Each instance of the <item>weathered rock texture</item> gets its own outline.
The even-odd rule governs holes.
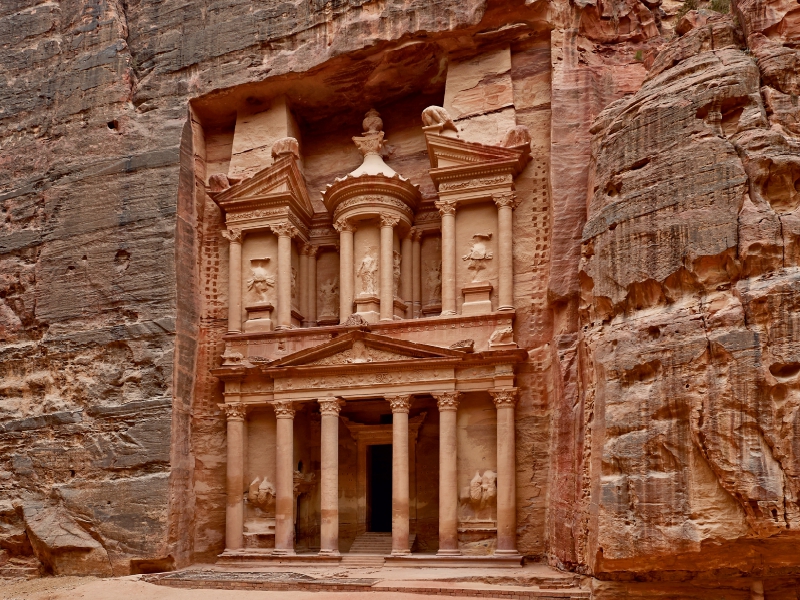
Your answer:
[[[309,188],[343,171],[358,155],[337,155],[335,167],[322,164],[339,131],[350,131],[370,103],[387,103],[401,112],[406,96],[441,97],[447,68],[502,44],[511,45],[510,64],[477,83],[465,102],[492,102],[533,133],[533,160],[516,183],[527,202],[514,219],[525,235],[515,249],[517,318],[530,359],[522,371],[518,441],[519,537],[525,554],[595,576],[596,597],[748,598],[753,580],[764,580],[767,598],[790,598],[799,564],[796,551],[800,512],[798,289],[800,282],[800,53],[800,4],[786,0],[741,0],[733,4],[735,19],[706,10],[688,13],[675,1],[414,1],[284,2],[237,0],[210,6],[187,0],[63,3],[10,0],[0,4],[0,530],[0,568],[11,555],[30,571],[34,555],[46,572],[116,574],[166,569],[212,558],[224,547],[225,423],[217,408],[222,386],[207,370],[219,363],[227,284],[219,269],[227,257],[218,210],[206,193],[209,174],[226,171],[236,108],[291,85],[302,91],[305,126],[323,132],[309,147]],[[394,159],[411,178],[424,171],[422,148],[399,144]],[[463,119],[479,135],[492,135],[484,107]],[[323,122],[340,111],[348,115],[334,126]]]

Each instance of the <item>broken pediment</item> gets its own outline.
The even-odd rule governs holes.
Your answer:
[[[399,361],[434,359],[460,359],[466,355],[464,351],[448,349],[391,338],[386,336],[357,331],[343,335],[317,347],[296,352],[270,364],[267,368],[272,369],[284,367],[317,367],[398,362]]]
[[[211,195],[214,200],[226,214],[226,221],[257,219],[269,216],[292,212],[309,227],[314,211],[297,158],[293,153],[287,152],[277,157],[272,165],[261,170],[251,177],[235,184],[224,190]]]

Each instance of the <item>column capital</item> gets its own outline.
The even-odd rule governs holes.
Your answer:
[[[299,247],[299,254],[302,255],[310,256],[311,252],[311,247],[312,247],[310,243],[302,242],[300,242]]]
[[[457,411],[461,392],[455,391],[449,391],[445,392],[440,392],[431,394],[437,401],[438,407],[440,412],[447,411]]]
[[[218,404],[218,407],[225,412],[228,421],[244,421],[246,412],[246,408],[244,404],[239,402],[234,403],[230,403]]]
[[[439,211],[440,215],[455,215],[456,209],[456,200],[441,200],[439,201],[435,201],[434,203],[436,207]]]
[[[492,198],[498,208],[503,207],[509,207],[513,210],[517,205],[517,200],[515,192],[499,192],[493,194]]]
[[[296,410],[292,402],[288,401],[276,401],[272,403],[272,405],[276,414],[276,418],[281,419],[293,419],[295,415]]]
[[[277,223],[270,225],[270,229],[279,237],[289,237],[289,238],[297,236],[299,234],[299,230],[292,224],[288,221],[284,221]]]
[[[350,223],[345,217],[340,217],[333,225],[334,229],[339,233],[346,232],[354,232],[358,229],[354,224]]]
[[[318,254],[320,249],[319,245],[313,244],[307,244],[307,253],[310,258],[316,258]]]
[[[320,411],[321,415],[329,415],[338,416],[340,412],[343,401],[335,397],[327,397],[325,398],[319,398],[317,401],[320,407]]]
[[[408,394],[403,395],[387,396],[385,398],[389,403],[393,414],[394,413],[409,413],[412,395]]]
[[[507,407],[513,408],[517,401],[518,388],[508,388],[506,389],[499,389],[489,390],[490,395],[493,397],[493,401],[497,409]]]
[[[412,241],[417,242],[421,240],[422,236],[422,231],[420,228],[416,227],[412,227],[409,231],[409,237],[411,237]]]
[[[380,216],[380,223],[381,227],[388,227],[393,228],[397,226],[400,220],[400,219],[389,214],[381,213]]]
[[[238,228],[227,228],[229,229],[221,231],[221,235],[231,243],[237,243],[241,244],[242,240],[242,230]]]

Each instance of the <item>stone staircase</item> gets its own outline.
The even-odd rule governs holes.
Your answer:
[[[348,554],[343,554],[339,566],[351,568],[381,568],[384,564],[384,557],[391,553],[392,545],[391,532],[366,532],[356,537]],[[416,534],[411,534],[409,538],[409,548],[413,548],[416,538]]]

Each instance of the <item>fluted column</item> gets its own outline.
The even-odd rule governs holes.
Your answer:
[[[302,243],[300,247],[299,258],[298,289],[299,299],[299,309],[303,317],[304,324],[307,326],[308,316],[309,294],[308,283],[309,259],[310,244]]]
[[[516,487],[515,483],[516,469],[515,440],[515,406],[517,399],[517,388],[509,388],[508,389],[490,390],[497,411],[497,548],[494,554],[503,555],[517,555],[516,542]]]
[[[392,555],[404,555],[410,553],[409,542],[409,429],[409,414],[411,399],[411,395],[398,395],[385,398],[391,403],[393,431],[392,444]]]
[[[399,219],[383,213],[380,218],[380,321],[392,321],[394,316],[394,227],[399,223]]]
[[[278,300],[277,313],[277,329],[286,329],[291,328],[291,238],[298,233],[297,229],[287,221],[270,226],[278,238],[277,296]]]
[[[413,227],[411,231],[412,237],[412,318],[419,318],[421,315],[421,291],[422,287],[421,260],[421,231]]]
[[[274,554],[286,555],[294,553],[294,487],[293,420],[296,412],[290,401],[278,401],[273,404],[277,420],[276,435],[276,510],[275,543]]]
[[[340,400],[334,397],[319,399],[321,418],[321,477],[320,482],[321,510],[320,555],[339,555],[338,541],[339,531],[339,523],[338,476],[339,462],[338,457]]]
[[[232,228],[222,232],[223,237],[229,240],[229,275],[228,312],[228,332],[233,333],[238,333],[242,331],[242,303],[241,299],[242,281],[242,267],[241,263],[242,245],[242,233],[240,229]]]
[[[455,221],[456,205],[455,201],[439,201],[435,203],[441,215],[442,253],[441,285],[442,303],[442,309],[441,316],[456,315],[456,279],[455,275],[456,263],[455,234]]]
[[[339,278],[340,306],[339,313],[340,323],[345,323],[352,313],[354,297],[354,256],[353,237],[356,227],[351,224],[344,218],[340,218],[334,225],[335,229],[340,233],[340,251],[339,256],[340,274]]]
[[[401,243],[401,286],[400,295],[402,299],[406,304],[405,318],[408,319],[412,318],[413,312],[412,283],[412,265],[413,255],[412,245],[413,229],[403,239]]]
[[[457,447],[457,411],[460,392],[443,392],[431,394],[437,401],[440,414],[439,473],[439,555],[461,555],[458,545],[458,514]]]
[[[218,405],[225,411],[227,422],[227,468],[226,477],[227,491],[226,514],[226,550],[237,550],[243,548],[243,529],[244,513],[243,498],[244,476],[244,425],[245,409],[243,404],[237,402]]]
[[[308,276],[306,284],[308,292],[307,313],[306,317],[307,321],[307,326],[311,327],[316,326],[317,314],[317,258],[319,247],[315,245],[309,245],[308,256]]]
[[[499,257],[498,298],[498,310],[514,310],[513,297],[513,211],[515,205],[515,194],[510,192],[495,194],[493,198],[497,206],[498,216],[498,253]]]

